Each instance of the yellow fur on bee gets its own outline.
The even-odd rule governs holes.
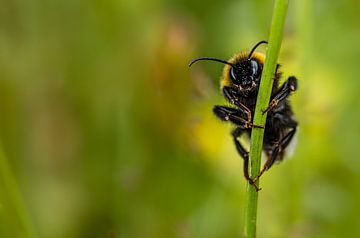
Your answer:
[[[222,76],[220,80],[220,85],[221,89],[226,86],[231,86],[232,83],[229,74],[230,76],[230,72],[231,66],[229,65],[225,65]],[[243,59],[247,59],[249,52],[241,52],[237,54],[236,54],[231,58],[227,61],[232,64],[236,64],[236,62],[238,62]],[[251,57],[251,59],[255,59],[262,65],[264,64],[265,60],[265,55],[261,53],[255,52],[254,52]]]

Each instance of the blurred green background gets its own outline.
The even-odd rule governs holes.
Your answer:
[[[212,114],[212,105],[225,103],[218,89],[222,65],[214,63],[201,63],[190,69],[186,66],[192,58],[210,56],[227,59],[237,52],[250,49],[255,43],[268,37],[273,1],[231,0],[227,1],[155,0],[151,1],[131,0],[106,1],[96,0],[2,0],[0,11],[0,135],[1,139],[0,170],[0,237],[125,237],[170,237],[189,238],[241,237],[243,232],[245,197],[245,181],[242,174],[242,161],[236,153],[229,133],[232,126],[219,122]],[[299,78],[299,91],[291,98],[300,127],[297,146],[292,159],[275,166],[262,177],[258,211],[258,237],[359,237],[360,190],[359,145],[360,134],[359,65],[360,46],[360,2],[355,0],[329,1],[290,1],[280,60],[285,77],[296,74]]]

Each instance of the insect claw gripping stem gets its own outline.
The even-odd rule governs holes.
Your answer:
[[[270,102],[269,106],[264,110],[262,110],[262,113],[263,115],[277,106],[279,102],[279,100],[274,99],[274,100]]]
[[[265,128],[265,126],[259,125],[250,124],[252,128],[266,129]]]
[[[253,180],[248,180],[249,183],[253,186],[255,186],[253,187],[257,190],[255,191],[258,192],[262,190],[262,188],[258,187],[256,184],[257,179]]]

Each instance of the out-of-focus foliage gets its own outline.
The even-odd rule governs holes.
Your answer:
[[[202,56],[212,56],[225,59],[242,50],[249,50],[258,40],[267,39],[273,1],[247,1],[243,0],[217,1],[164,0],[148,1],[130,0],[110,1],[58,0],[6,0],[0,5],[0,133],[4,154],[18,185],[21,196],[16,196],[17,184],[10,183],[12,174],[2,172],[0,179],[0,237],[26,237],[30,229],[34,237],[198,237],[241,237],[243,227],[245,182],[242,173],[242,161],[236,153],[229,134],[230,126],[215,119],[211,111],[213,105],[225,103],[217,88],[222,66],[215,63],[198,64],[190,70],[187,66],[190,59]],[[358,0],[307,1],[291,1],[280,59],[285,77],[294,74],[299,77],[299,91],[291,97],[300,125],[297,147],[292,159],[272,168],[262,179],[259,206],[258,237],[359,237],[360,190],[359,143],[360,138],[359,61],[360,17]]]

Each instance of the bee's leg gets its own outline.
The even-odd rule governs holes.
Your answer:
[[[293,138],[296,132],[297,124],[298,123],[294,122],[295,123],[294,125],[288,133],[277,143],[267,152],[268,155],[267,160],[264,165],[262,169],[258,175],[254,180],[255,181],[257,181],[262,175],[265,171],[269,170],[276,160],[276,157],[277,159],[279,153],[283,151],[289,144],[290,142]]]
[[[297,88],[297,80],[294,76],[290,76],[284,83],[281,87],[276,93],[275,95],[270,102],[268,107],[264,110],[263,109],[263,114],[275,108],[278,104],[289,96],[291,92],[295,91]]]
[[[257,191],[261,190],[250,177],[249,174],[249,157],[248,153],[241,144],[239,140],[238,139],[244,131],[244,129],[240,127],[238,127],[234,130],[233,130],[232,134],[237,151],[243,159],[244,160],[243,171],[245,179],[252,185],[254,186]]]
[[[242,118],[243,114],[247,114],[243,110],[239,108],[239,109],[223,106],[215,106],[213,109],[214,114],[219,118],[224,121],[230,121],[235,124],[244,129],[253,128],[265,128],[262,126],[254,125],[250,122],[249,121]]]
[[[230,87],[224,87],[223,89],[223,93],[226,99],[228,99],[229,102],[237,106],[243,110],[243,111],[247,116],[247,120],[248,122],[252,122],[252,117],[250,109],[240,102],[239,101],[239,93],[234,89]]]
[[[279,148],[278,144],[274,146],[273,146],[271,150],[267,152],[267,159],[263,167],[260,172],[256,177],[254,180],[255,182],[262,176],[265,171],[269,170],[276,160],[277,156],[279,152]]]
[[[279,70],[279,69],[281,66],[282,65],[278,64],[276,66],[275,72],[274,79],[278,80],[280,78],[282,74]]]
[[[278,64],[276,66],[275,73],[278,73],[278,71],[281,66],[282,65]]]

